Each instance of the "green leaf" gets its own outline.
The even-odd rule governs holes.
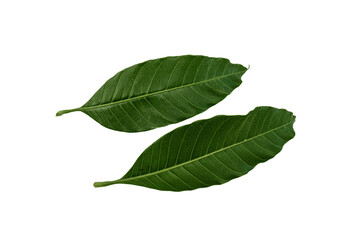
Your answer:
[[[206,187],[213,185],[222,184],[247,173],[257,165],[270,159],[280,152],[284,144],[295,136],[293,128],[295,117],[292,113],[285,110],[268,107],[258,107],[245,116],[217,116],[210,119],[197,121],[191,124],[177,128],[159,139],[143,152],[129,171],[120,179],[115,181],[101,182],[94,183],[95,188],[115,184],[132,184],[160,190],[175,191],[189,190]]]
[[[127,132],[135,132],[144,131],[179,122],[202,112],[219,102],[241,84],[241,76],[248,70],[241,65],[230,63],[228,59],[200,56],[184,55],[186,56],[168,57],[147,61],[127,68],[117,74],[106,82],[93,96],[86,104],[79,108],[59,111],[56,115],[60,116],[66,113],[77,111],[82,111],[105,127],[115,130]]]

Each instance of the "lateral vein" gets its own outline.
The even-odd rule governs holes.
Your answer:
[[[235,146],[240,145],[244,143],[252,140],[262,136],[268,133],[273,132],[286,126],[294,123],[296,121],[292,121],[290,122],[285,124],[265,132],[244,140],[240,142],[224,147],[212,152],[186,162],[173,166],[163,169],[150,173],[129,178],[116,180],[114,181],[109,181],[115,183],[120,183],[133,180],[134,179],[142,178],[145,177],[158,174],[165,171],[169,171],[169,170],[183,166],[202,159],[215,154],[219,152],[223,151],[227,149],[230,149]]]
[[[172,91],[179,89],[196,85],[208,82],[222,78],[223,78],[237,74],[241,73],[245,73],[247,70],[247,69],[244,71],[240,71],[224,75],[210,79],[205,80],[194,83],[189,84],[176,87],[170,89],[166,89],[159,91],[151,93],[148,93],[143,95],[125,99],[109,103],[97,105],[95,106],[86,107],[82,107],[74,109],[74,110],[78,111],[95,109],[107,107],[113,105],[122,103],[136,100],[142,98],[159,94]]]

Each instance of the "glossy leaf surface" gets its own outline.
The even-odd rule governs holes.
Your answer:
[[[68,110],[59,111],[56,116],[75,111],[82,111],[102,125],[113,130],[132,132],[144,131],[179,122],[202,112],[214,105],[223,99],[242,83],[241,76],[248,70],[241,65],[231,63],[225,58],[213,58],[202,56],[184,55],[186,56],[169,57],[147,61],[125,69],[110,79],[98,90],[88,102],[79,108]]]
[[[210,119],[197,121],[189,125],[177,128],[159,139],[143,152],[129,171],[120,180],[94,183],[95,188],[120,183],[137,185],[160,190],[179,191],[196,189],[224,183],[247,173],[257,165],[270,159],[280,152],[284,144],[295,136],[293,128],[295,117],[292,113],[285,110],[268,107],[258,107],[245,116],[217,116]]]

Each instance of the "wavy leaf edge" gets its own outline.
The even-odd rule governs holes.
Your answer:
[[[210,79],[201,82],[197,82],[193,84],[189,84],[178,87],[173,88],[155,92],[130,98],[117,101],[105,104],[103,104],[96,106],[85,107],[83,106],[78,108],[59,110],[56,114],[56,116],[61,116],[68,113],[87,110],[91,109],[102,108],[109,106],[114,105],[121,103],[135,100],[144,97],[150,96],[167,92],[173,91],[177,89],[188,87],[193,85],[202,84],[202,83],[212,81],[217,79],[234,75],[239,74],[243,74],[247,72],[250,68],[249,64],[248,67],[244,71],[240,71],[225,75]],[[144,64],[148,62],[159,60],[167,58],[183,57],[187,56],[200,57],[208,57],[204,55],[194,55],[188,54],[190,55],[175,56],[171,56],[155,59],[153,59],[141,62],[142,63],[135,64],[120,71],[120,72],[125,70],[136,65]],[[223,59],[228,60],[228,59],[219,57],[219,59]],[[230,62],[232,64],[236,64],[231,62]],[[214,57],[209,57],[212,58]]]
[[[161,140],[164,136],[178,129],[187,127],[198,122],[208,120],[212,120],[216,118],[225,117],[246,117],[252,112],[256,111],[257,109],[264,108],[270,108],[287,111],[289,113],[293,116],[293,121],[291,121],[278,127],[274,128],[242,141],[209,153],[194,159],[184,162],[183,163],[153,172],[129,178],[124,178],[125,176],[117,180],[112,181],[96,182],[92,185],[97,188],[99,187],[103,187],[115,184],[128,184],[129,181],[147,177],[153,175],[160,174],[158,173],[169,171],[173,169],[181,167],[181,166],[193,163],[202,159],[238,145],[241,145],[247,142],[260,137],[264,135],[293,124],[295,123],[296,117],[293,113],[285,109],[279,109],[271,107],[265,106],[260,106],[262,107],[257,107],[251,111],[246,115],[218,115],[208,119],[203,119],[195,121],[192,123],[179,127],[164,135],[158,139],[144,150],[144,152],[150,148],[156,143]],[[279,152],[281,151],[284,145],[282,145]],[[278,154],[274,154],[276,155],[266,160],[269,160]],[[294,135],[291,139],[296,136],[294,131]],[[260,162],[253,167],[259,164],[263,162]],[[132,184],[134,183],[129,183]]]

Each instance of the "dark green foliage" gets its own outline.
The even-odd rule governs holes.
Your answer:
[[[295,117],[292,113],[285,110],[268,107],[258,107],[244,116],[217,116],[210,119],[197,121],[191,124],[177,128],[159,139],[150,146],[142,153],[133,166],[120,180],[94,183],[95,187],[100,187],[120,183],[137,185],[161,190],[174,191],[190,190],[224,183],[247,173],[257,165],[270,159],[280,152],[284,144],[295,136],[293,128]]]
[[[117,74],[106,82],[93,96],[86,104],[79,108],[68,110],[59,111],[56,116],[75,111],[82,111],[105,127],[118,131],[131,132],[140,132],[179,122],[202,112],[219,102],[241,84],[241,76],[248,70],[241,65],[230,63],[228,59],[200,56],[184,55],[186,56],[168,57],[147,61],[127,68]]]

